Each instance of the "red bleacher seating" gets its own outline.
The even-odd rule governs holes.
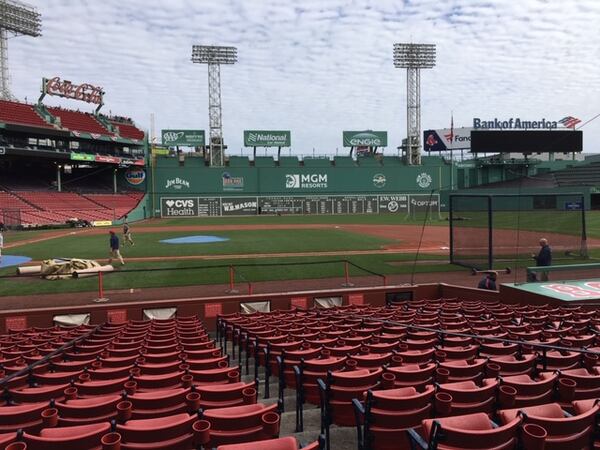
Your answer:
[[[120,122],[116,121],[110,121],[110,123],[119,129],[119,134],[121,137],[129,139],[142,140],[144,139],[144,132],[139,129],[133,125]]]
[[[32,105],[22,103],[3,100],[0,100],[0,122],[2,122],[46,128],[53,128],[53,126],[47,122],[37,113]]]
[[[144,194],[114,194],[82,195],[70,192],[30,191],[18,191],[12,192],[0,191],[0,209],[20,209],[20,219],[22,224],[61,224],[70,219],[75,218],[92,221],[113,220],[120,218],[130,212],[142,198]]]
[[[48,111],[54,116],[60,118],[61,127],[74,131],[79,131],[103,135],[112,135],[112,133],[107,129],[91,114],[58,108],[48,107]]]

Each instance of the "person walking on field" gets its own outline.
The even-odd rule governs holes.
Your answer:
[[[130,227],[128,223],[128,217],[126,216],[124,217],[123,230],[123,237],[124,241],[123,243],[124,245],[129,244],[132,246],[136,245],[135,244],[132,239],[131,231]]]
[[[537,256],[533,253],[532,256],[536,262],[536,265],[541,267],[548,266],[552,266],[552,251],[550,247],[546,238],[541,238],[539,242],[541,248]],[[548,281],[548,271],[540,272],[540,281]]]
[[[107,264],[111,264],[113,259],[118,259],[122,265],[126,265],[120,253],[119,246],[119,241],[118,237],[112,229],[109,233],[110,235],[110,257]]]
[[[0,264],[2,261],[2,251],[4,244],[3,231],[4,230],[0,229]]]

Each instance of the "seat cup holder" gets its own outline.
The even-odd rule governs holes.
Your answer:
[[[393,389],[395,384],[395,380],[396,378],[394,374],[390,372],[383,372],[382,377],[381,384],[383,389]]]
[[[252,388],[245,388],[242,392],[243,397],[243,401],[245,405],[252,404],[256,404],[258,395],[256,389]]]
[[[545,446],[545,442],[547,437],[547,432],[542,426],[535,424],[529,423],[522,426],[522,441],[524,450],[544,450]]]
[[[129,401],[122,401],[117,404],[117,418],[120,423],[124,423],[130,419],[131,419],[132,415],[132,403]]]
[[[201,397],[199,393],[197,392],[191,392],[186,395],[186,402],[188,407],[188,411],[193,412],[197,411],[200,407],[200,401]]]
[[[236,370],[233,370],[227,373],[228,382],[231,383],[238,383],[240,380],[240,372]]]
[[[112,432],[105,435],[101,438],[102,450],[121,450],[121,435],[116,432]]]
[[[263,426],[263,431],[265,436],[272,437],[278,437],[280,429],[280,418],[279,414],[273,412],[269,412],[262,415],[261,419]]]
[[[65,399],[68,400],[73,400],[77,398],[78,392],[77,388],[75,387],[68,387],[63,391],[65,396]]]
[[[43,410],[41,414],[43,426],[45,428],[50,428],[58,426],[58,410],[55,408],[49,408],[44,410]]]
[[[443,392],[439,392],[435,394],[435,410],[437,416],[447,416],[451,414],[451,410],[452,396],[448,393]]]
[[[513,386],[503,385],[499,387],[499,403],[501,408],[513,408],[515,404],[517,394],[517,390]]]
[[[194,422],[192,426],[193,432],[193,439],[195,445],[205,446],[209,443],[210,439],[210,423],[205,420],[199,420]]]

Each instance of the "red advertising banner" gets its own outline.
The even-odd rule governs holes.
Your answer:
[[[43,78],[43,91],[45,94],[58,96],[101,105],[103,102],[103,95],[104,93],[101,87],[92,85],[87,83],[83,83],[79,85],[74,84],[70,81],[66,80],[62,80],[58,77],[54,77],[50,79]]]
[[[27,328],[27,316],[11,316],[5,318],[5,328],[8,332],[8,330],[23,330]]]
[[[119,157],[103,155],[95,155],[95,162],[118,164],[121,162],[121,158]]]
[[[107,313],[108,322],[111,323],[123,323],[127,322],[127,310],[125,309],[116,309],[114,310],[108,310]]]
[[[208,303],[204,305],[204,314],[205,318],[214,318],[218,315],[222,313],[222,304],[218,303]]]
[[[308,298],[306,297],[295,297],[291,298],[291,306],[303,309],[307,309],[308,302]]]
[[[348,297],[349,304],[352,305],[363,305],[364,303],[364,294],[350,294]]]

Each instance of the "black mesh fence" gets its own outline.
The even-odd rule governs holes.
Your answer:
[[[553,264],[559,264],[582,259],[587,257],[584,198],[581,193],[565,194],[478,195],[460,194],[450,196],[450,208],[451,262],[479,269],[487,269],[529,263],[533,264],[532,254],[539,252],[539,241],[542,237],[547,239],[553,251]]]

